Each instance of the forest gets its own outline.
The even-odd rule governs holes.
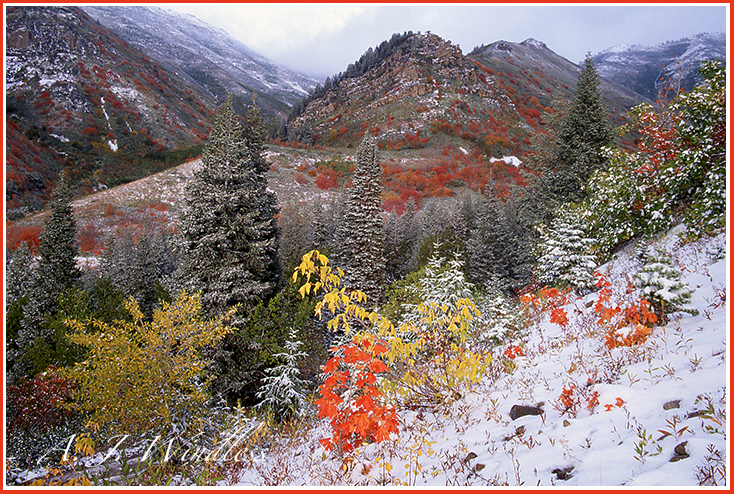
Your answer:
[[[375,138],[365,136],[352,167],[334,162],[319,187],[331,190],[339,179],[349,182],[330,202],[284,207],[267,184],[267,133],[256,104],[242,117],[235,114],[230,99],[222,105],[202,152],[202,165],[186,188],[185,206],[175,227],[155,224],[108,238],[95,269],[78,265],[79,238],[71,202],[75,192],[63,174],[54,190],[37,244],[22,243],[6,257],[6,410],[7,484],[58,485],[209,485],[241,482],[244,471],[258,470],[262,484],[293,483],[293,476],[271,477],[254,467],[257,458],[276,454],[280,438],[316,431],[323,456],[338,466],[321,477],[325,484],[353,484],[360,472],[373,483],[388,483],[392,466],[384,456],[360,463],[362,452],[374,445],[397,445],[400,437],[418,437],[405,424],[405,414],[440,416],[455,408],[488,376],[512,376],[528,349],[524,342],[538,317],[563,328],[577,320],[567,306],[576,297],[596,296],[590,315],[604,351],[643,348],[655,329],[677,322],[681,313],[698,315],[679,263],[651,244],[675,228],[683,228],[682,243],[691,244],[726,233],[726,71],[720,63],[703,64],[704,82],[691,90],[630,111],[632,125],[621,130],[635,139],[637,150],[621,149],[600,95],[598,73],[587,57],[571,103],[551,116],[534,140],[519,184],[494,189],[490,180],[482,190],[463,188],[453,195],[402,199],[400,210],[383,208],[384,165]],[[602,406],[598,392],[572,386],[562,388],[554,409],[567,419]],[[615,286],[598,269],[633,244],[637,269],[627,287]],[[463,481],[504,486],[502,478],[483,477],[470,455],[457,456],[436,469],[465,469]],[[397,35],[340,78],[369,68],[404,39]],[[404,469],[412,483],[421,475],[419,457],[433,450],[427,434]],[[627,291],[624,303],[612,298],[612,288]],[[724,480],[717,469],[700,482]],[[539,405],[526,412],[547,417]],[[528,440],[518,428],[510,439]],[[726,419],[711,411],[720,428]]]

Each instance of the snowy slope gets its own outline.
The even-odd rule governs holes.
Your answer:
[[[303,436],[286,438],[269,453],[265,453],[239,476],[239,485],[259,485],[275,482],[293,485],[421,485],[627,486],[696,486],[704,477],[703,471],[715,471],[724,464],[715,458],[717,450],[726,462],[727,452],[725,412],[728,408],[727,312],[726,299],[727,274],[725,234],[701,243],[679,246],[674,233],[659,242],[667,246],[690,288],[696,289],[692,304],[701,315],[675,314],[665,327],[656,327],[646,343],[605,351],[593,309],[598,293],[572,300],[565,308],[570,320],[566,328],[548,322],[547,316],[532,326],[526,337],[514,342],[524,348],[525,356],[515,358],[516,371],[489,377],[446,409],[409,411],[401,415],[401,433],[395,440],[366,446],[346,463],[325,452],[317,442],[329,432],[323,421]],[[613,300],[634,299],[638,294],[626,289],[638,267],[630,250],[600,269],[614,286]],[[573,385],[580,400],[576,415],[565,411],[558,397]],[[515,405],[541,406],[545,414],[510,419],[510,410]],[[591,409],[587,406],[596,391],[599,404]],[[718,472],[714,477],[719,486],[724,484]],[[494,356],[499,359],[504,346]]]

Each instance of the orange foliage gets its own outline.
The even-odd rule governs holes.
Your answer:
[[[6,225],[6,249],[9,251],[13,251],[19,247],[21,243],[25,241],[30,251],[34,254],[38,252],[39,240],[39,236],[43,229],[41,226],[22,226],[8,222]]]
[[[381,442],[389,438],[391,433],[397,433],[398,417],[394,407],[384,404],[384,397],[377,384],[377,375],[387,371],[388,367],[379,357],[387,351],[385,343],[371,336],[359,341],[355,338],[347,345],[341,347],[342,351],[328,361],[322,368],[327,377],[324,383],[318,388],[322,396],[315,402],[319,409],[319,418],[329,418],[333,436],[319,441],[328,451],[337,447],[339,451],[349,453],[366,442]],[[345,391],[349,391],[349,402],[345,403],[342,397]]]

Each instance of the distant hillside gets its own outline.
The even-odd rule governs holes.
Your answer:
[[[214,114],[215,100],[124,41],[76,7],[24,7],[8,7],[6,21],[6,119],[7,123],[6,206],[10,215],[40,208],[48,198],[60,170],[65,169],[74,182],[88,193],[101,186],[110,186],[139,178],[184,160],[188,153],[168,154],[173,150],[190,147],[204,142],[211,128],[210,120]]]
[[[628,87],[652,100],[656,99],[666,84],[680,85],[684,90],[690,90],[700,79],[696,76],[702,61],[713,60],[726,60],[726,33],[702,33],[692,37],[650,46],[636,45],[622,45],[605,50],[592,57],[600,74],[607,79],[623,86]]]
[[[545,116],[553,99],[571,99],[580,67],[554,53],[542,43],[532,40],[517,44],[502,41],[476,49],[465,57],[460,48],[434,34],[402,36],[392,50],[371,49],[356,63],[305,99],[300,112],[289,120],[286,139],[332,146],[355,145],[366,132],[374,135],[383,147],[442,148],[449,145],[472,149],[477,148],[488,157],[520,156],[527,152],[532,136],[543,129]],[[644,100],[640,95],[606,82],[602,87],[612,118],[621,122],[626,110]]]
[[[84,10],[127,42],[173,69],[190,84],[222,103],[228,92],[236,97],[235,104],[239,104],[240,111],[251,102],[253,93],[257,93],[258,103],[266,117],[272,117],[274,122],[282,122],[294,104],[315,87],[318,81],[280,66],[257,54],[222,30],[201,21],[194,16],[156,7],[136,6],[84,6]]]
[[[240,111],[251,103],[253,91],[273,129],[281,125],[291,106],[317,82],[278,66],[257,55],[222,32],[191,17],[155,8],[133,7],[91,7],[87,9],[117,28],[110,29],[77,7],[42,7],[20,6],[6,9],[6,150],[6,208],[11,219],[44,207],[59,173],[63,168],[83,194],[150,175],[198,155],[209,133],[215,111],[227,92],[235,93]]]
[[[531,38],[519,43],[501,41],[475,48],[468,56],[505,75],[506,82],[518,92],[534,92],[543,105],[549,105],[552,99],[559,98],[572,99],[578,77],[581,67],[555,53],[542,42]],[[602,80],[600,85],[605,102],[613,117],[617,118],[628,109],[646,99],[642,95],[624,86],[605,79],[601,73]],[[521,76],[533,74],[532,80],[528,77]],[[512,77],[519,71],[520,77]],[[542,81],[536,85],[535,79]],[[546,87],[541,87],[544,81]]]

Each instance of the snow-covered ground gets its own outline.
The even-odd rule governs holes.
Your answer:
[[[285,438],[268,453],[263,453],[237,477],[237,485],[393,485],[440,486],[448,485],[599,486],[696,486],[708,476],[721,486],[728,480],[727,412],[728,408],[727,254],[726,235],[680,247],[675,231],[657,244],[667,246],[686,283],[696,292],[691,303],[701,314],[675,313],[665,326],[656,326],[644,344],[607,349],[593,309],[599,292],[571,300],[565,308],[570,323],[564,328],[542,316],[519,340],[510,343],[523,347],[525,356],[514,357],[515,371],[489,375],[459,400],[438,409],[401,412],[400,435],[380,444],[369,444],[344,460],[324,451],[317,441],[330,433],[325,422],[290,438]],[[600,269],[613,286],[612,300],[631,300],[637,296],[629,284],[639,267],[630,248]],[[538,407],[545,413],[512,419],[509,413],[514,405]],[[567,396],[578,404],[567,411],[560,398],[562,392],[574,388]]]
[[[383,442],[365,445],[345,457],[324,450],[318,441],[331,435],[327,420],[309,419],[300,427],[262,433],[263,425],[257,418],[237,420],[234,437],[218,446],[226,458],[238,460],[220,465],[223,479],[216,483],[246,487],[270,485],[305,486],[383,485],[438,486],[610,487],[624,486],[638,487],[728,485],[728,361],[727,235],[681,246],[678,242],[679,229],[656,242],[658,247],[665,247],[694,294],[691,304],[700,314],[674,313],[665,326],[656,326],[644,343],[607,349],[604,344],[604,333],[595,310],[600,291],[581,297],[569,296],[564,309],[569,321],[565,326],[550,322],[548,313],[536,313],[532,323],[515,338],[494,350],[495,363],[480,382],[446,405],[400,411],[400,433]],[[640,295],[630,282],[640,267],[631,246],[599,269],[613,286],[609,304],[623,305]],[[90,479],[107,471],[119,471],[112,459],[120,457],[114,448],[84,459]],[[43,468],[19,473],[28,481],[49,475],[49,471]],[[523,356],[502,357],[510,345],[521,347]],[[536,413],[518,416],[516,404]],[[177,475],[173,483],[190,484]],[[201,462],[206,451],[191,460]],[[137,445],[138,455],[149,446]]]

